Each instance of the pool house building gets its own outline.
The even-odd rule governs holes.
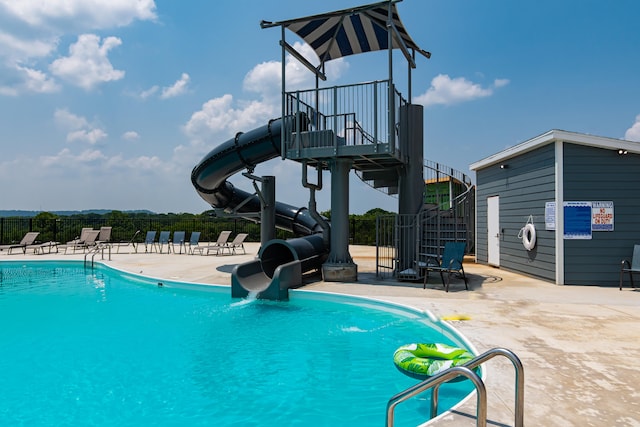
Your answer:
[[[476,173],[476,261],[483,263],[542,278],[560,285],[592,285],[617,286],[620,279],[620,267],[623,259],[631,259],[634,244],[640,244],[640,190],[640,143],[559,130],[552,130],[471,164],[470,169]]]

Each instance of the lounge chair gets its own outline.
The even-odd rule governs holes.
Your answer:
[[[59,252],[58,248],[59,242],[51,241],[40,243],[35,243],[26,247],[25,252],[29,250],[33,250],[33,253],[36,254],[42,255],[46,253],[49,254],[55,249],[55,252],[58,253]]]
[[[112,248],[113,247],[117,247],[116,251],[118,254],[121,247],[125,247],[132,246],[134,251],[137,252],[137,244],[135,240],[140,233],[142,231],[138,230],[137,230],[132,237],[128,242],[115,242],[111,243]]]
[[[64,248],[66,255],[69,249],[73,249],[73,253],[79,250],[85,251],[90,248],[96,245],[96,241],[99,235],[100,231],[98,230],[90,230],[86,232],[84,240],[73,241],[64,245],[58,246],[58,248]]]
[[[186,244],[188,251],[188,253],[193,254],[199,244],[199,240],[200,238],[201,232],[197,231],[193,231],[195,232],[191,232],[189,241]]]
[[[89,232],[93,231],[93,229],[89,227],[81,228],[81,232],[79,236],[72,240],[65,243],[67,244],[64,245],[71,245],[81,243],[85,241],[87,237]]]
[[[232,232],[233,231],[222,231],[219,235],[216,241],[212,244],[205,246],[199,247],[195,249],[199,251],[201,255],[204,255],[204,250],[207,251],[206,255],[210,255],[210,252],[214,252],[217,254],[225,248],[228,247],[228,240]]]
[[[30,245],[34,244],[35,240],[39,234],[39,232],[27,232],[19,243],[9,244],[0,246],[0,251],[7,249],[7,253],[10,254],[12,253],[13,249],[21,249],[23,253],[26,253],[26,247]]]
[[[244,255],[246,252],[243,244],[248,235],[248,233],[241,233],[237,235],[236,236],[232,242],[226,247],[230,252],[231,253],[235,255],[236,254],[236,250],[242,250]]]
[[[620,285],[619,289],[622,290],[623,280],[623,276],[625,272],[628,272],[630,281],[632,287],[635,288],[635,285],[633,281],[633,273],[640,273],[640,245],[634,245],[633,256],[630,264],[628,260],[623,260],[622,262],[620,274]]]
[[[468,281],[464,272],[463,263],[465,244],[464,242],[445,242],[443,254],[440,261],[436,255],[428,255],[427,262],[419,265],[424,274],[423,289],[426,289],[426,285],[430,271],[439,272],[441,277],[442,283],[448,293],[451,275],[455,273],[460,275],[464,281],[465,287],[468,291]],[[444,275],[445,271],[447,274],[447,280],[445,284]]]
[[[105,226],[100,228],[98,237],[96,241],[97,244],[109,244],[111,241],[111,237],[112,227],[108,226],[109,227]]]
[[[186,254],[185,237],[185,232],[183,231],[174,231],[173,236],[173,238],[171,242],[171,250],[175,255],[175,246],[178,245],[179,247],[179,252],[181,255],[183,247],[185,248],[185,252]]]
[[[155,243],[155,239],[157,231],[147,231],[144,242],[145,249],[145,253],[149,252],[153,252],[153,250]],[[137,246],[136,248],[136,253],[137,251]]]
[[[169,254],[170,250],[170,241],[169,243],[170,235],[170,231],[161,231],[158,240],[158,242],[156,242],[156,247],[158,248],[158,252],[162,254],[163,248],[163,247],[166,243],[167,247],[167,251]]]

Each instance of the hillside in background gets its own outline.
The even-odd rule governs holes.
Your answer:
[[[50,213],[60,216],[64,216],[83,215],[92,214],[103,215],[111,213],[114,210],[102,209],[90,209],[92,210],[69,211],[51,211]],[[43,211],[12,210],[0,210],[0,217],[34,217]],[[122,211],[123,213],[146,214],[154,214],[156,213],[151,211],[145,210],[133,210],[129,211]]]

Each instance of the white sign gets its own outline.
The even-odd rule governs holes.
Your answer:
[[[545,202],[545,230],[556,230],[556,202]]]
[[[612,201],[592,201],[591,220],[591,227],[592,231],[614,231],[614,206]]]

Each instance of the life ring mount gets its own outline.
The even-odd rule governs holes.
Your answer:
[[[524,227],[521,228],[518,234],[518,238],[522,240],[523,245],[527,251],[533,250],[536,245],[537,238],[536,234],[536,230],[535,226],[533,222],[533,216],[529,216],[527,222]]]

